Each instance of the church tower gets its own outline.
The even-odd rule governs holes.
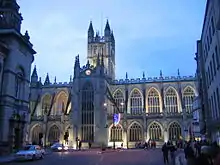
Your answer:
[[[92,65],[96,67],[98,54],[101,54],[103,57],[104,64],[105,68],[105,72],[107,76],[111,79],[115,79],[115,41],[113,32],[110,27],[108,20],[107,19],[106,25],[104,31],[104,36],[100,36],[99,32],[97,31],[95,35],[94,31],[93,26],[91,21],[90,23],[88,31],[88,43],[87,54],[87,58]]]

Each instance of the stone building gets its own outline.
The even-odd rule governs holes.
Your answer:
[[[112,146],[114,142],[116,146],[123,144],[124,147],[133,147],[138,142],[142,142],[148,140],[155,140],[159,144],[165,141],[183,139],[188,139],[191,133],[190,129],[192,105],[194,97],[197,96],[194,76],[181,76],[178,70],[176,76],[168,77],[164,77],[161,70],[159,77],[150,78],[146,78],[144,72],[142,78],[133,79],[129,79],[126,72],[125,79],[115,80],[115,41],[113,32],[110,28],[109,22],[107,21],[104,32],[104,36],[99,36],[99,33],[94,34],[92,22],[90,22],[88,33],[88,52],[87,56],[88,60],[87,64],[83,66],[80,65],[79,56],[75,57],[74,74],[70,81],[63,83],[51,82],[47,74],[44,84],[38,76],[36,66],[34,69],[31,78],[31,87],[30,106],[31,112],[27,140],[29,142],[34,142],[38,143],[42,141],[44,145],[53,143],[56,141],[64,142],[68,140],[68,144],[75,148],[77,145],[77,139],[81,140],[86,148],[89,141],[96,146],[104,145]],[[113,126],[113,114],[120,114],[120,122]]]
[[[220,122],[219,123],[220,115],[220,4],[219,0],[207,0],[203,25],[201,37],[197,42],[197,50],[196,54],[197,66],[197,70],[199,89],[199,93],[201,101],[201,111],[200,115],[201,121],[200,120],[201,129],[202,133],[209,138],[216,140],[220,138],[220,134],[219,130]]]
[[[19,11],[19,7],[15,0],[1,0],[0,3],[0,151],[5,152],[14,149],[19,148],[24,140],[25,135],[26,131],[26,124],[28,115],[29,107],[29,97],[30,89],[29,87],[30,83],[31,65],[34,59],[34,54],[36,53],[33,49],[28,32],[23,35],[20,30],[21,26],[22,17]]]

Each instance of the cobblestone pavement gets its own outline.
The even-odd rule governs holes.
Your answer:
[[[163,161],[162,156],[161,149],[153,149],[149,150],[132,150],[108,151],[101,153],[98,151],[77,151],[71,152],[57,153],[53,153],[48,155],[42,160],[31,161],[25,162],[19,163],[21,162],[12,162],[6,164],[10,165],[15,165],[19,164],[19,165],[23,164],[30,165],[46,165],[50,164],[55,165],[74,164],[87,165],[163,165]]]

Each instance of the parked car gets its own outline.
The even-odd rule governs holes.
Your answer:
[[[59,143],[56,143],[51,146],[51,150],[57,152],[64,151],[68,151],[68,146],[63,146],[63,145]]]
[[[18,151],[15,155],[15,160],[28,160],[43,159],[45,154],[45,150],[38,145],[28,145],[26,146],[22,149]]]

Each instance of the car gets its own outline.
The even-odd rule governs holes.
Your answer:
[[[22,148],[24,149],[19,150],[15,155],[15,160],[28,160],[43,159],[45,154],[45,150],[38,145],[28,145],[24,147]]]
[[[56,143],[51,146],[51,150],[56,152],[67,151],[68,151],[68,146],[63,146],[63,145],[59,143]]]

